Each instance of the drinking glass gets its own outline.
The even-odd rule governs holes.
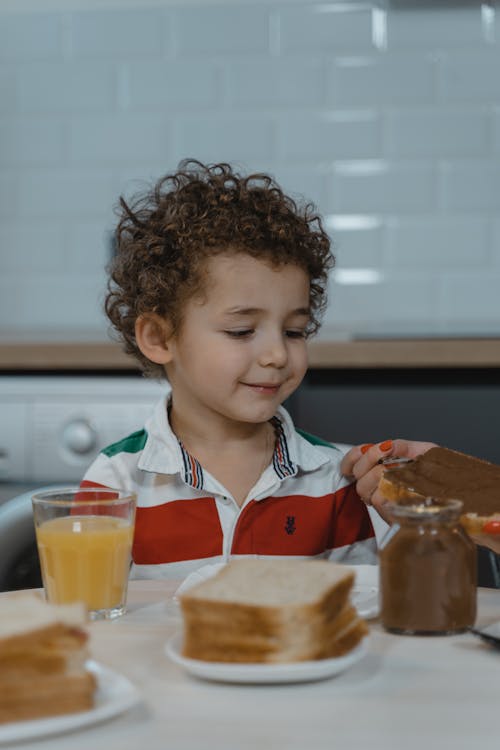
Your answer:
[[[36,493],[32,498],[35,527],[43,584],[47,600],[52,603],[62,604],[81,601],[88,607],[90,619],[112,619],[124,613],[125,609],[134,529],[136,498],[134,493],[102,488],[69,488]]]

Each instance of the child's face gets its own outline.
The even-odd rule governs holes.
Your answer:
[[[173,391],[173,409],[178,414],[190,415],[196,420],[222,419],[232,422],[259,423],[269,420],[275,413],[278,406],[298,387],[307,369],[306,343],[304,333],[309,320],[309,279],[305,271],[294,265],[275,268],[244,253],[233,255],[221,255],[211,258],[206,265],[207,282],[203,298],[189,301],[185,307],[179,333],[169,341],[170,361],[165,368]]]

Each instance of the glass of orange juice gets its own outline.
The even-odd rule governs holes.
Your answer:
[[[134,493],[102,488],[69,488],[36,493],[32,498],[35,527],[43,584],[47,600],[52,603],[63,604],[82,600],[86,604],[91,619],[111,619],[123,614],[125,610],[134,528],[136,497]]]

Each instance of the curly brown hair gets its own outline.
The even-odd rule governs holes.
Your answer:
[[[130,205],[121,196],[118,208],[119,222],[115,231],[116,254],[109,268],[110,276],[105,304],[106,314],[123,343],[125,351],[138,359],[146,374],[164,378],[163,368],[147,359],[139,350],[135,337],[135,322],[140,315],[153,312],[169,321],[175,334],[179,329],[186,300],[202,293],[204,288],[204,262],[217,253],[243,252],[277,266],[294,264],[305,270],[310,280],[310,299],[311,319],[306,334],[311,335],[318,330],[325,306],[328,272],[334,263],[329,239],[312,204],[299,207],[295,201],[284,193],[271,176],[260,173],[242,176],[225,163],[205,165],[195,160],[183,160],[176,173],[162,178],[149,190]]]

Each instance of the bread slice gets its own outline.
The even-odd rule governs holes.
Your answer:
[[[354,647],[367,634],[367,627],[348,600],[354,577],[353,570],[326,561],[245,559],[232,561],[214,577],[197,585],[183,594],[180,599],[184,622],[184,639],[183,652],[186,657],[210,661],[262,663],[291,662],[341,655]]]
[[[89,672],[83,671],[78,674],[66,674],[48,675],[44,677],[21,679],[9,683],[3,680],[0,683],[0,723],[25,720],[79,712],[91,709],[94,705],[95,677]]]
[[[28,594],[19,592],[0,598],[0,658],[4,655],[28,651],[33,644],[39,646],[44,642],[48,642],[51,638],[72,637],[77,633],[80,639],[86,639],[83,629],[87,619],[86,610],[83,604],[76,603],[69,605],[51,605],[35,594]]]
[[[91,709],[94,700],[95,678],[86,668],[86,661],[88,656],[85,606],[78,604],[60,606],[48,604],[35,595],[22,593],[0,597],[0,723],[76,712]]]
[[[479,533],[487,522],[496,517],[500,517],[500,466],[447,448],[434,447],[410,462],[399,467],[385,470],[379,484],[379,490],[389,500],[397,502],[422,496],[444,499],[460,499],[463,504],[461,522],[469,530]]]

